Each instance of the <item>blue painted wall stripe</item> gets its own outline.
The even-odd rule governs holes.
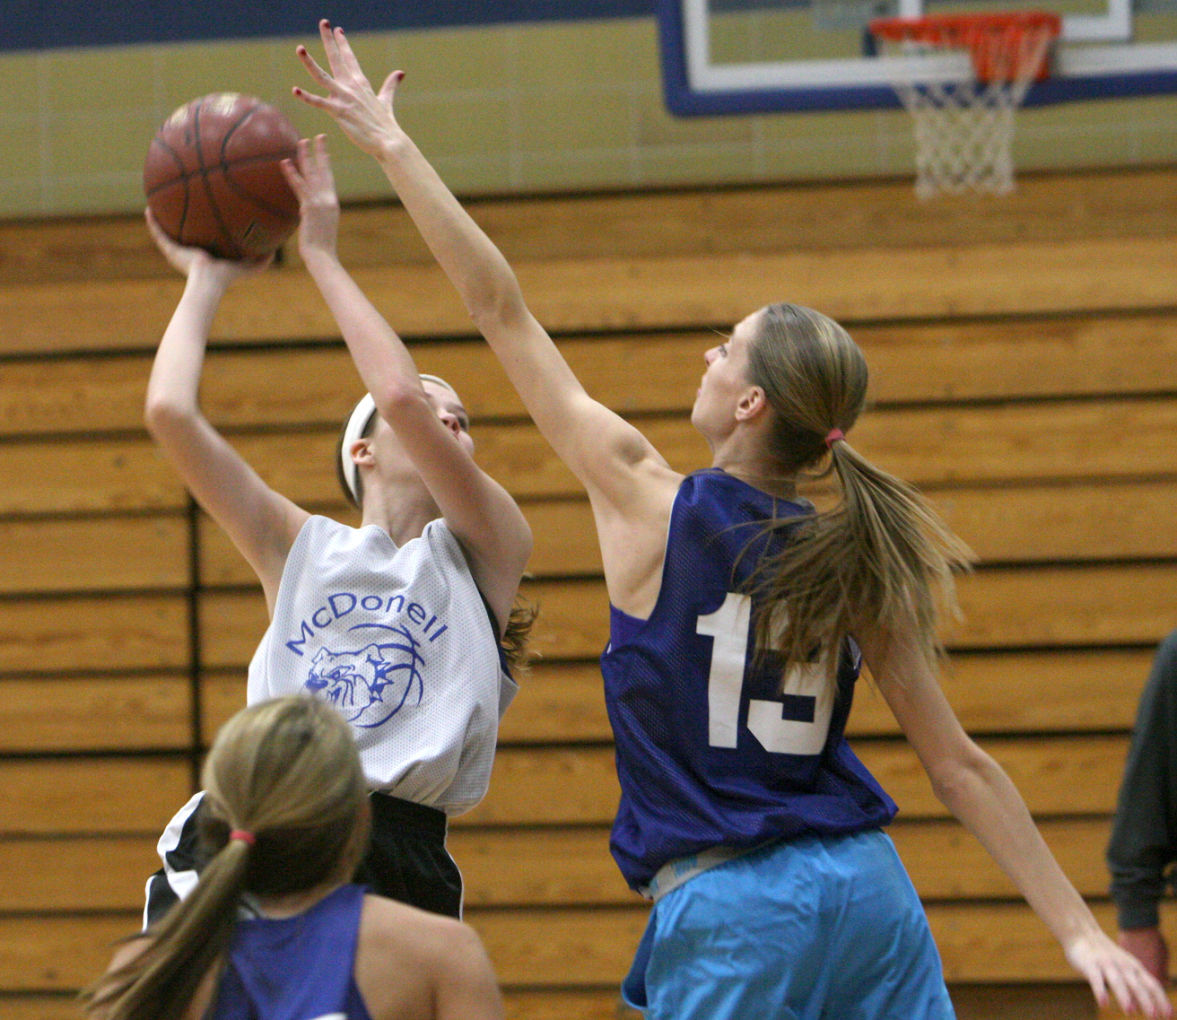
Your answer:
[[[91,47],[279,36],[313,36],[319,17],[328,17],[351,32],[433,28],[525,22],[590,20],[653,16],[656,0],[350,0],[188,0],[0,0],[3,30],[0,34],[0,50],[9,51]]]

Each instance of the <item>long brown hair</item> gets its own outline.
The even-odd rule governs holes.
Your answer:
[[[822,654],[832,673],[843,638],[858,627],[868,627],[883,635],[904,634],[912,637],[919,652],[931,665],[943,651],[939,621],[945,610],[955,610],[954,572],[967,569],[973,554],[944,524],[914,487],[869,463],[845,438],[865,406],[869,371],[861,351],[843,327],[820,312],[790,303],[764,307],[749,352],[749,381],[763,388],[774,415],[769,445],[784,474],[838,479],[836,504],[805,518],[774,521],[768,527],[796,529],[783,549],[762,561],[752,575],[752,586],[765,600],[756,622],[757,649],[775,649],[783,658],[785,672]]]
[[[83,993],[87,1013],[109,1020],[153,1020],[180,1017],[191,1002],[203,977],[220,964],[232,938],[243,894],[273,895],[313,889],[332,880],[346,881],[366,849],[368,833],[367,787],[350,727],[332,707],[308,696],[287,696],[246,708],[229,720],[219,732],[201,773],[205,794],[200,821],[201,842],[213,856],[190,895],[175,905],[147,935],[147,947],[127,964],[107,973]]]

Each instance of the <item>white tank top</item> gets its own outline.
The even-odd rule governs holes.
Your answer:
[[[296,537],[285,564],[271,621],[248,668],[248,703],[294,693],[310,693],[333,705],[351,723],[370,787],[456,815],[476,805],[488,788],[499,721],[518,689],[505,668],[495,627],[456,538],[441,519],[429,523],[421,536],[398,548],[386,531],[375,525],[354,529],[322,516],[310,516]]]

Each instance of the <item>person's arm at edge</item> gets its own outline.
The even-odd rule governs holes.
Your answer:
[[[1111,894],[1116,905],[1120,944],[1134,955],[1162,982],[1168,981],[1168,946],[1159,926],[1159,903],[1165,891],[1167,867],[1177,858],[1177,803],[1173,798],[1177,727],[1177,631],[1173,631],[1159,646],[1146,684],[1140,698],[1106,855],[1111,881]]]

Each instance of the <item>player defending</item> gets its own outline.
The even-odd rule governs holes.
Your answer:
[[[834,1016],[848,1020],[945,1020],[953,1014],[925,916],[884,829],[895,806],[852,753],[843,732],[860,659],[865,661],[943,802],[982,842],[1053,933],[1102,1005],[1114,996],[1125,1009],[1168,1016],[1165,993],[1136,960],[1110,941],[1050,853],[1009,776],[961,728],[937,682],[936,591],[946,589],[966,554],[910,488],[869,464],[846,439],[865,402],[867,375],[861,352],[840,325],[809,309],[783,303],[753,311],[706,355],[691,420],[712,447],[712,466],[684,477],[674,470],[641,433],[588,395],[527,307],[510,266],[458,203],[393,117],[398,71],[374,93],[341,30],[320,24],[329,70],[297,51],[322,95],[294,92],[332,117],[359,147],[375,157],[504,367],[540,430],[586,488],[595,517],[611,605],[611,639],[601,660],[623,794],[611,841],[614,855],[630,885],[656,901],[625,990],[627,1000],[657,1020],[734,1020],[775,1015]],[[829,513],[818,513],[796,495],[797,479],[823,466],[837,476],[843,501]]]

